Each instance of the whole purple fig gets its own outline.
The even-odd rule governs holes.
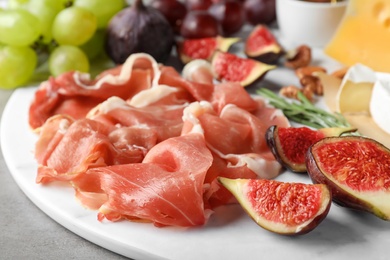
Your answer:
[[[106,51],[109,57],[117,64],[123,64],[130,54],[143,52],[150,54],[158,62],[163,62],[167,60],[171,52],[174,42],[174,33],[172,28],[167,20],[157,9],[143,4],[142,0],[135,0],[133,4],[116,14],[110,21],[107,29],[106,42]]]

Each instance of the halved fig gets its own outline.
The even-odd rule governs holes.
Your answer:
[[[211,61],[212,56],[216,50],[220,50],[224,52],[228,51],[232,45],[240,40],[238,37],[226,38],[219,36],[211,37],[195,39],[184,39],[177,42],[177,50],[181,61],[185,64],[193,60],[198,59],[202,59],[206,60]]]
[[[298,235],[308,233],[318,226],[328,213],[331,205],[331,193],[327,186],[322,184],[287,183],[274,180],[258,179],[231,179],[222,177],[218,177],[218,181],[233,194],[242,207],[257,224],[267,230],[284,235]]]
[[[247,57],[256,59],[260,61],[265,63],[269,63],[273,64],[277,62],[279,58],[283,55],[284,51],[280,44],[278,42],[273,34],[268,27],[262,24],[258,24],[260,25],[255,26],[250,33],[245,42],[245,46],[244,51]]]
[[[279,127],[275,125],[269,127],[266,132],[266,140],[268,145],[276,159],[282,165],[293,172],[302,173],[307,171],[305,160],[307,151],[311,145],[324,138],[332,136],[339,136],[345,133],[357,131],[356,129],[351,127],[341,128],[325,128],[314,130],[307,127]]]
[[[213,73],[214,77],[218,80],[224,82],[238,82],[244,87],[248,86],[256,82],[264,77],[267,72],[277,67],[276,66],[263,63],[253,59],[245,58],[239,56],[228,52],[216,51],[213,56],[211,61]]]
[[[380,143],[370,138],[358,136],[346,136],[344,137],[330,137],[323,139],[316,143],[308,150],[306,162],[308,172],[314,183],[326,184],[330,188],[333,195],[333,201],[339,205],[353,209],[369,212],[384,220],[390,220],[390,150]]]

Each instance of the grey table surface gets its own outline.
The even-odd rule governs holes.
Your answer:
[[[96,245],[82,238],[63,227],[45,214],[29,200],[18,186],[11,175],[4,160],[3,155],[0,148],[0,183],[1,187],[0,192],[0,259],[127,259],[121,256]],[[1,116],[8,99],[12,95],[12,91],[0,90],[0,114]]]

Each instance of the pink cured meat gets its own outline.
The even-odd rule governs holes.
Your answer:
[[[216,181],[216,177],[221,176],[232,178],[255,178],[259,177],[269,179],[276,177],[281,172],[281,166],[276,160],[266,144],[265,133],[270,123],[260,119],[249,112],[234,105],[226,105],[219,115],[214,111],[211,104],[206,102],[192,103],[184,112],[184,117],[185,121],[182,134],[196,131],[200,131],[204,133],[207,146],[213,153],[214,157],[213,165],[210,169],[205,180],[209,185],[205,195],[211,208],[228,203],[233,200],[233,196]]]
[[[41,133],[35,145],[35,157],[38,163],[42,164],[47,161],[47,159],[55,149],[60,141],[61,141],[68,127],[74,122],[73,118],[68,117],[64,115],[57,115],[48,119],[43,126],[41,130]]]
[[[258,108],[258,104],[240,84],[231,82],[229,83],[222,83],[215,85],[213,95],[210,101],[213,106],[214,110],[220,113],[226,105],[231,104],[249,112],[254,111]]]
[[[134,56],[130,58],[126,67],[122,66],[104,72],[95,79],[91,80],[83,74],[76,72],[68,72],[55,78],[51,77],[49,80],[42,83],[36,93],[29,110],[29,125],[34,129],[39,128],[50,117],[57,114],[66,114],[76,119],[83,118],[88,112],[92,108],[112,96],[117,96],[124,99],[129,99],[137,93],[152,86],[152,80],[154,76],[157,65],[154,60],[143,56]]]
[[[39,147],[46,145],[50,148],[45,151],[41,148],[36,148],[36,157],[39,164],[37,177],[36,179],[37,183],[46,183],[54,181],[71,181],[83,174],[90,168],[102,166],[128,163],[137,162],[141,162],[149,149],[155,145],[157,138],[156,133],[147,129],[132,128],[130,127],[118,129],[112,126],[88,119],[80,119],[75,121],[65,127],[55,125],[56,121],[59,125],[64,124],[63,120],[57,119],[54,122],[48,119],[48,125],[43,125],[37,144]]]
[[[249,112],[234,105],[229,105],[225,106],[221,113],[217,114],[212,108],[211,104],[206,102],[193,103],[184,110],[184,118],[185,122],[183,128],[182,134],[194,131],[194,129],[202,129],[208,148],[228,161],[233,165],[244,163],[241,159],[245,159],[243,155],[250,160],[259,158],[258,166],[254,166],[253,170],[262,178],[271,178],[276,177],[280,170],[280,166],[275,159],[266,143],[265,137],[265,133],[270,123],[260,119]]]
[[[250,112],[262,121],[267,123],[265,124],[269,125],[277,125],[281,127],[289,127],[290,123],[287,118],[280,109],[276,109],[273,107],[267,104],[267,102],[261,97],[254,97],[254,99],[257,103],[257,107],[255,111]]]
[[[153,105],[139,108],[131,106],[123,100],[116,97],[112,97],[102,103],[88,114],[87,117],[91,119],[115,126],[132,126],[145,128],[155,132],[157,136],[157,143],[168,138],[180,135],[183,123],[181,118],[185,105]]]
[[[255,111],[258,105],[257,103],[240,84],[231,82],[227,83],[212,84],[200,83],[195,81],[191,81],[187,80],[182,77],[172,68],[164,68],[159,81],[160,84],[167,84],[167,85],[180,87],[187,90],[192,96],[195,101],[206,101],[210,102],[213,106],[214,109],[218,114],[226,104],[233,104],[244,109],[250,111]]]
[[[99,219],[107,218],[108,220],[115,221],[123,218],[142,221],[151,221],[157,226],[197,226],[205,224],[209,214],[204,210],[203,193],[203,186],[206,173],[212,163],[212,156],[205,144],[204,137],[200,134],[195,133],[169,139],[154,146],[141,163],[105,167],[90,169],[87,174],[99,174],[101,178],[102,188],[108,195],[108,201],[100,208]]]
[[[121,219],[152,222],[157,226],[193,226],[202,225],[206,222],[211,209],[234,201],[234,197],[215,180],[219,176],[234,178],[274,178],[281,168],[265,145],[264,132],[271,124],[284,125],[289,123],[281,112],[271,108],[260,99],[254,99],[239,84],[231,83],[214,84],[183,79],[172,67],[157,66],[153,60],[132,58],[137,64],[126,64],[104,72],[92,81],[83,79],[79,86],[69,77],[68,81],[56,82],[48,85],[45,93],[38,90],[44,109],[57,116],[44,119],[36,149],[36,158],[40,165],[36,181],[43,184],[53,181],[70,182],[75,189],[76,196],[84,206],[101,211],[98,218],[114,221]],[[107,92],[110,86],[119,91],[124,82],[117,81],[125,71],[131,75],[133,83],[138,82],[138,87],[124,91],[130,97],[112,96],[114,92]],[[29,109],[39,111],[35,106],[38,98]],[[106,78],[115,80],[101,81]]]

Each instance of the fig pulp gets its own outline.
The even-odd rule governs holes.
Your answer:
[[[333,201],[342,206],[350,208],[369,212],[385,220],[390,220],[390,150],[377,141],[365,137],[349,136],[343,137],[330,137],[323,139],[316,143],[308,150],[306,162],[308,172],[314,183],[326,184],[330,188],[333,195]]]
[[[226,38],[218,36],[216,37],[211,37],[196,39],[185,39],[181,41],[178,41],[177,46],[178,53],[181,60],[184,64],[186,64],[191,61],[197,59],[202,59],[210,61],[215,50],[220,50],[225,52],[228,51],[232,44],[238,42],[241,38]]]
[[[242,207],[255,222],[260,226],[268,230],[279,234],[288,235],[296,235],[308,233],[318,226],[328,213],[331,205],[331,194],[326,185],[322,184],[289,183],[272,180],[260,179],[230,179],[222,177],[218,177],[218,181],[233,194]]]
[[[256,82],[262,78],[269,71],[277,67],[276,66],[267,64],[257,61],[253,59],[243,58],[231,53],[226,52],[222,52],[217,50],[214,54],[211,61],[213,74],[216,79],[220,81],[227,82],[238,82],[244,87],[248,86]]]
[[[307,151],[311,145],[326,137],[335,136],[339,136],[344,133],[356,131],[356,128],[324,128],[316,130],[313,130],[307,127],[279,127],[275,125],[268,128],[266,132],[266,137],[267,143],[273,154],[281,165],[294,172],[307,172],[305,161]]]
[[[246,55],[250,58],[254,58],[262,62],[269,63],[274,63],[281,57],[283,53],[283,49],[276,39],[272,32],[269,30],[267,26],[263,25],[256,25],[252,30],[246,40],[245,44],[245,48],[244,50]]]
[[[154,8],[143,4],[142,0],[135,0],[131,7],[127,7],[115,15],[110,21],[107,30],[106,50],[109,57],[117,64],[122,64],[131,54],[141,52],[150,54],[157,62],[163,62],[167,60],[170,55],[174,42],[174,33],[172,28],[161,12]]]

